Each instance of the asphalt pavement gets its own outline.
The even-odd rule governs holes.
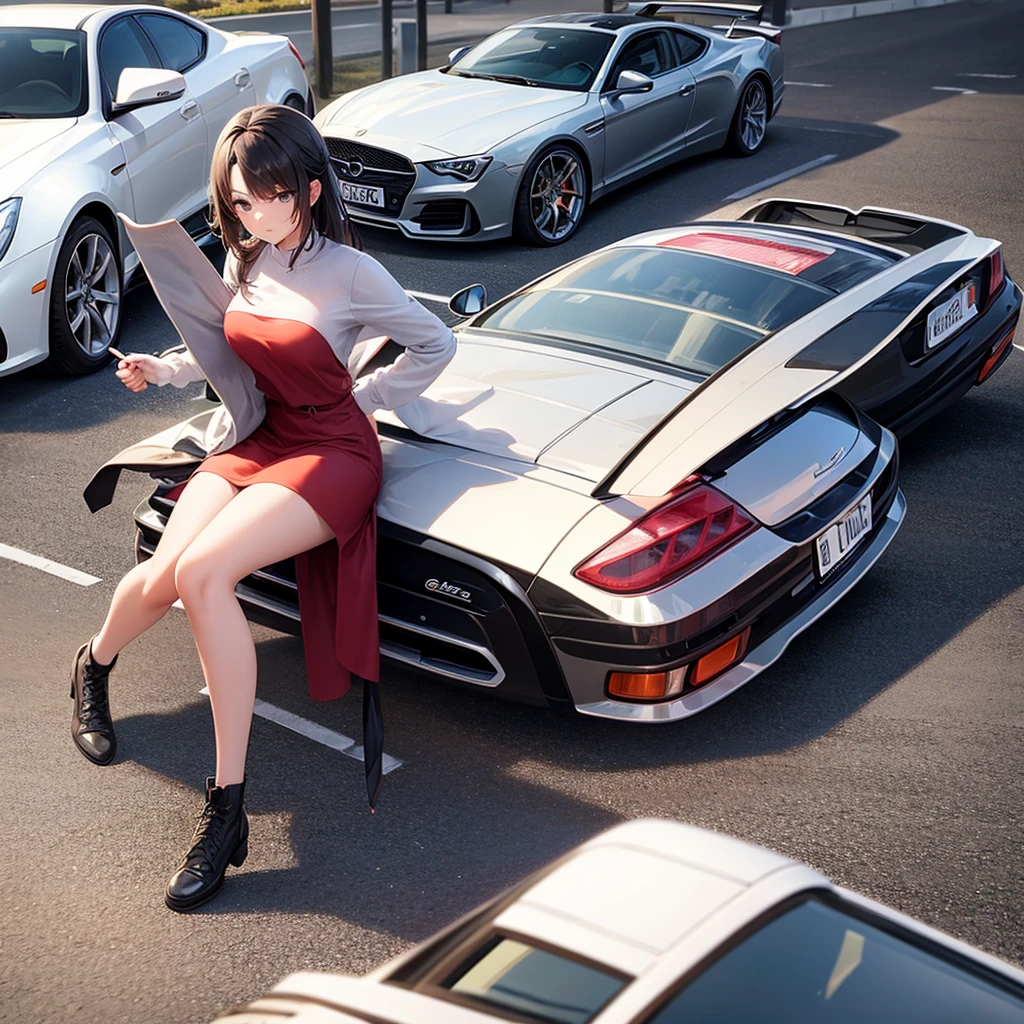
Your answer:
[[[838,881],[1008,960],[1024,964],[1024,836],[1021,823],[1024,592],[1021,401],[1024,357],[1016,351],[995,377],[903,442],[901,474],[909,508],[904,526],[878,564],[844,601],[795,641],[780,661],[737,694],[684,723],[650,729],[575,719],[389,673],[383,682],[388,752],[403,762],[385,780],[376,816],[367,813],[360,763],[260,717],[253,724],[246,794],[253,824],[249,858],[213,902],[188,917],[166,911],[161,894],[187,843],[214,753],[210,716],[187,616],[176,610],[122,653],[110,689],[120,748],[115,765],[95,768],[70,743],[66,673],[75,648],[98,628],[116,583],[133,562],[131,509],[151,490],[147,479],[126,475],[111,507],[90,516],[80,493],[94,469],[116,451],[198,409],[199,386],[129,393],[109,371],[65,380],[32,371],[0,380],[0,542],[99,578],[89,587],[0,557],[0,688],[7,727],[1,747],[0,1020],[34,1024],[95,1018],[109,1024],[202,1024],[228,1005],[254,998],[290,971],[306,968],[363,973],[601,829],[624,819],[656,814],[723,831],[801,859]],[[509,242],[452,246],[417,244],[381,230],[363,229],[364,244],[409,290],[444,295],[479,279],[494,297],[602,244],[639,230],[741,209],[766,194],[905,209],[949,219],[1002,240],[1008,270],[1024,280],[1024,40],[1014,0],[967,0],[951,6],[795,30],[785,37],[788,94],[761,152],[751,159],[705,156],[657,174],[595,204],[579,236],[559,249],[523,249]],[[300,641],[256,626],[261,700],[349,736],[359,736],[359,696],[319,705],[308,700]],[[123,348],[157,352],[177,339],[152,293],[145,286],[127,299]],[[762,191],[757,184],[811,164],[811,169]]]

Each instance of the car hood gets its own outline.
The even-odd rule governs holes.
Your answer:
[[[61,137],[75,126],[79,119],[71,117],[50,119],[0,119],[0,201],[6,199],[35,174],[54,160],[67,148],[66,140]]]
[[[317,122],[330,135],[351,138],[357,131],[434,148],[455,156],[477,155],[493,149],[498,143],[551,118],[562,115],[586,103],[586,93],[522,86],[479,79],[460,78],[434,70],[401,76],[359,90],[328,108]]]

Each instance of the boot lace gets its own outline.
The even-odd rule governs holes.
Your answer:
[[[107,683],[109,670],[99,671],[87,661],[83,674],[83,683],[79,711],[79,719],[83,732],[108,727],[110,717]]]
[[[227,822],[225,816],[218,811],[212,799],[208,799],[204,807],[198,814],[190,848],[183,861],[183,867],[204,876],[215,873],[215,862],[223,840]]]

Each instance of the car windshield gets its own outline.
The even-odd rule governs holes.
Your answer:
[[[546,26],[502,30],[477,44],[449,68],[448,74],[508,80],[518,84],[584,91],[590,88],[615,38],[614,33]]]
[[[515,1015],[553,1024],[587,1024],[625,984],[624,980],[596,968],[509,938],[497,938],[457,971],[443,986],[454,993],[494,1006]]]
[[[0,33],[0,116],[32,119],[80,116],[87,110],[87,92],[84,55],[85,34],[77,31],[40,28],[1,28]]]
[[[624,247],[600,252],[553,273],[525,291],[499,303],[472,322],[474,328],[534,335],[647,358],[671,367],[705,376],[712,374],[770,332],[785,326],[831,297],[831,293],[788,274],[776,273],[700,253],[655,247]]]
[[[651,1017],[644,1024],[688,1024],[707,1021],[741,1021],[745,1024],[863,1024],[905,1024],[909,1022],[985,1022],[989,1024],[1023,1024],[1024,1001],[983,977],[812,898],[780,915],[717,959]]]

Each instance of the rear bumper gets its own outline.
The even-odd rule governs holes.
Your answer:
[[[799,610],[777,626],[772,624],[772,609],[768,610],[760,621],[755,620],[752,627],[752,646],[742,662],[699,689],[668,702],[653,704],[640,704],[613,700],[604,695],[602,699],[575,703],[576,710],[585,715],[641,723],[658,723],[675,721],[698,713],[732,693],[748,682],[780,657],[793,639],[810,626],[846,594],[866,574],[894,537],[903,520],[906,506],[902,491],[897,489],[894,500],[864,549],[843,574],[826,585],[807,590],[812,596],[802,604],[794,595],[793,602],[798,604]],[[780,601],[773,611],[785,610],[786,602]]]
[[[569,706],[569,698],[549,641],[519,581],[508,572],[449,545],[426,538],[378,518],[378,586],[380,649],[383,660],[431,679],[491,692],[505,699],[541,706]],[[236,595],[248,620],[294,635],[302,635],[293,560],[289,559],[250,574],[236,586]],[[153,554],[173,505],[161,498],[159,492],[136,507],[134,515],[137,528],[136,558],[139,562]]]

